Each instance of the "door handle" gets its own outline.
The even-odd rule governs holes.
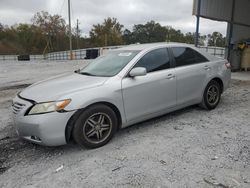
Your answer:
[[[169,75],[165,78],[167,79],[171,79],[175,77],[175,75],[171,74],[167,74]]]
[[[206,65],[207,66],[204,66],[205,71],[206,70],[210,70],[211,68],[210,67]]]

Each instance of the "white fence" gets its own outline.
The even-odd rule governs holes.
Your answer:
[[[45,59],[50,60],[70,60],[70,51],[62,51],[58,52],[55,52],[49,53],[45,55]],[[86,49],[80,49],[78,50],[73,50],[72,53],[72,59],[81,60],[79,59],[84,59],[86,56]]]
[[[72,53],[72,59],[78,60],[85,59],[86,55],[86,51],[89,50],[95,49],[98,50],[98,55],[106,53],[106,51],[113,49],[116,49],[121,47],[123,46],[109,46],[109,47],[91,48],[83,49],[73,50]],[[52,60],[70,60],[70,51],[62,51],[58,52],[55,52],[49,53],[45,55],[45,59]]]
[[[59,52],[54,52],[43,55],[30,55],[30,60],[70,60],[70,51],[61,51]],[[119,48],[123,46],[111,46],[109,47],[95,48],[83,49],[73,50],[72,53],[72,59],[77,60],[85,59],[86,55],[86,51],[92,49],[97,49],[98,51],[98,55],[106,53],[109,50]],[[209,53],[212,55],[225,58],[224,57],[225,55],[225,48],[218,47],[214,47],[208,46],[209,47],[199,46],[200,49]],[[7,60],[18,60],[17,57],[17,55],[0,55],[0,61]]]
[[[18,60],[18,55],[0,55],[0,61],[11,60]],[[45,59],[43,55],[30,55],[30,60],[41,60]]]

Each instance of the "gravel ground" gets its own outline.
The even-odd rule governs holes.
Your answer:
[[[207,188],[220,187],[224,188],[239,187],[250,187],[250,81],[233,80],[230,88],[223,94],[221,103],[214,111],[203,110],[196,106],[191,107],[129,127],[118,132],[112,141],[104,147],[92,150],[83,149],[73,144],[57,147],[47,147],[35,145],[18,139],[14,129],[11,117],[11,100],[16,93],[28,85],[43,78],[61,73],[69,72],[85,65],[87,62],[77,61],[71,62],[0,62],[0,187],[104,187],[203,187]]]

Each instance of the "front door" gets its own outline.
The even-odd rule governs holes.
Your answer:
[[[143,76],[133,77],[126,76],[122,81],[122,89],[124,105],[126,116],[128,122],[133,121],[137,119],[143,119],[143,115],[144,116],[159,112],[176,105],[176,82],[175,69],[170,67],[170,60],[167,48],[159,48],[161,49],[156,49],[149,52],[140,59],[133,68],[138,67],[145,67],[147,71],[147,75]]]

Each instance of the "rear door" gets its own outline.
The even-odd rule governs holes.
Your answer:
[[[127,121],[129,122],[134,120],[143,118],[146,115],[153,114],[165,109],[172,107],[176,105],[176,83],[175,70],[171,67],[170,62],[169,54],[167,48],[159,48],[161,49],[156,49],[149,52],[145,55],[137,62],[133,68],[138,67],[145,67],[147,71],[147,75],[143,76],[133,77],[126,76],[122,81],[122,89],[124,105]]]
[[[210,64],[208,60],[208,59],[195,50],[191,48],[187,47],[172,47],[172,51],[175,62],[176,69],[177,89],[177,105],[179,105],[187,103],[193,103],[200,102],[201,98],[203,94],[204,85],[206,82],[210,69],[211,71]]]

